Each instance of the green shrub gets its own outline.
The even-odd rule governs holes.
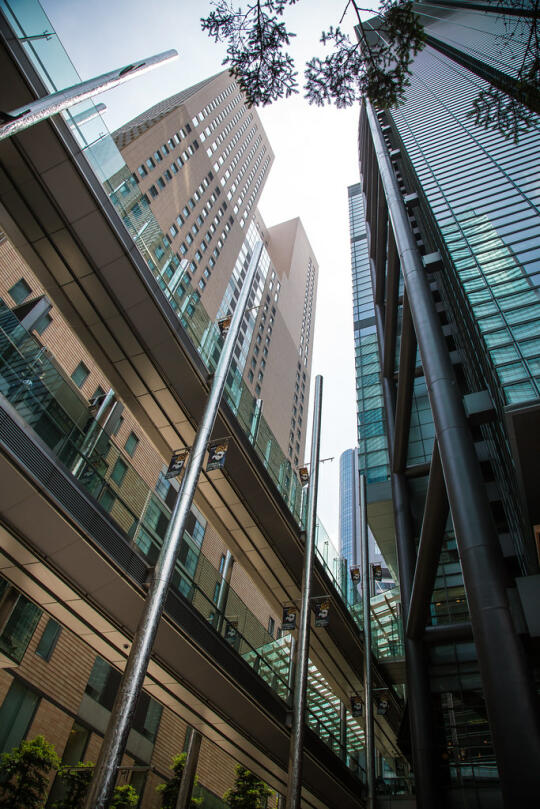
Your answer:
[[[130,785],[124,785],[115,787],[113,798],[110,804],[110,809],[130,809],[130,807],[136,807],[139,797],[134,788]]]
[[[176,804],[186,758],[186,752],[174,757],[172,763],[171,768],[174,774],[172,778],[166,783],[161,784],[156,787],[156,790],[161,793],[162,809],[176,809]],[[195,798],[191,797],[190,805],[191,809],[197,809],[202,802],[202,798]],[[198,781],[197,776],[195,778],[194,786]]]
[[[237,765],[236,770],[236,777],[234,787],[225,793],[224,798],[230,809],[265,809],[267,805],[268,800],[273,793],[271,789],[257,776],[249,770],[241,765]]]
[[[44,806],[49,784],[49,774],[52,769],[56,769],[60,762],[53,746],[46,741],[41,735],[30,741],[23,740],[18,747],[0,757],[0,776],[3,780],[0,784],[0,808],[5,809],[40,809]]]

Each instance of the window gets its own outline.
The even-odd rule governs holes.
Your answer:
[[[18,282],[11,287],[8,291],[10,295],[16,304],[22,303],[31,293],[31,289],[25,280],[21,278]]]
[[[268,625],[268,632],[272,637],[274,634],[275,626],[275,622],[274,618],[270,617],[269,616]]]
[[[98,385],[91,397],[91,401],[98,399],[101,399],[105,394],[105,392],[103,388],[99,385]]]
[[[222,554],[220,559],[219,568],[219,572],[222,574],[224,569],[226,558],[225,554]]]
[[[112,435],[116,436],[119,432],[122,426],[124,421],[124,417],[119,415],[117,423],[112,432]]]
[[[52,654],[61,631],[61,626],[52,618],[48,620],[37,647],[35,653],[46,661],[49,661]]]
[[[52,321],[52,317],[47,313],[45,313],[39,317],[32,328],[32,330],[37,332],[40,336],[46,330]],[[204,245],[204,249],[206,249],[206,245]]]
[[[133,457],[137,447],[139,443],[139,440],[135,433],[131,432],[128,438],[125,443],[124,447],[127,453],[131,457]]]
[[[6,752],[19,745],[21,741],[25,737],[39,703],[39,696],[32,690],[24,686],[17,680],[13,680],[0,709],[0,752]]]
[[[220,584],[221,583],[217,582],[214,589],[213,599],[213,603],[217,604],[219,598],[220,588]]]
[[[85,690],[89,696],[110,712],[112,708],[121,677],[120,673],[101,658],[97,656]],[[133,729],[151,741],[155,741],[162,713],[162,707],[152,699],[143,690],[139,697],[133,718]]]
[[[127,465],[122,459],[118,458],[111,474],[111,478],[117,485],[121,485],[127,471]]]
[[[80,362],[72,374],[71,378],[77,387],[81,388],[84,383],[89,376],[90,372],[83,362]]]

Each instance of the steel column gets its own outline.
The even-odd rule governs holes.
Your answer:
[[[369,542],[367,518],[367,504],[366,479],[364,475],[360,475],[360,524],[362,559],[362,595],[364,646],[364,686],[365,720],[366,763],[367,785],[367,809],[374,809],[375,803],[375,748],[373,702],[373,684],[371,646],[370,584]]]
[[[192,728],[188,744],[187,754],[181,779],[175,809],[189,809],[196,773],[202,739],[200,732]]]
[[[137,700],[142,689],[155,638],[165,603],[169,586],[209,441],[225,385],[238,335],[263,246],[260,240],[255,247],[232,319],[213,378],[212,385],[192,450],[188,459],[184,476],[166,535],[155,566],[147,597],[113,707],[86,802],[86,809],[106,809],[112,796],[118,768],[125,748]]]
[[[72,106],[108,90],[166,62],[178,58],[177,50],[170,50],[148,58],[51,94],[6,113],[2,113],[0,125],[0,141],[8,138]]]
[[[371,104],[366,101],[368,122],[385,193],[419,346],[460,558],[488,714],[504,798],[508,804],[532,805],[538,796],[538,762],[540,758],[540,727],[537,698],[520,640],[515,631],[507,596],[504,563],[481,471],[435,306],[381,131]]]
[[[387,267],[385,316],[384,321],[384,355],[382,359],[382,367],[383,375],[390,378],[394,374],[395,356],[395,348],[397,329],[398,296],[399,288],[399,264],[392,230],[388,228]]]
[[[386,264],[387,224],[388,220],[387,213],[386,202],[381,184],[377,182],[377,216],[378,226],[374,241],[374,246],[375,252],[373,256],[375,264],[375,283],[374,296],[376,303],[383,304],[385,299],[385,276]]]
[[[299,809],[301,800],[303,752],[308,665],[311,609],[310,605],[315,537],[319,468],[321,419],[323,379],[321,375],[316,375],[310,463],[310,478],[308,495],[305,552],[301,600],[301,607],[298,638],[293,705],[292,727],[290,741],[286,809]]]
[[[404,636],[406,659],[408,699],[418,809],[430,809],[441,804],[437,775],[433,762],[434,738],[425,652],[422,643]],[[416,550],[411,521],[407,480],[403,474],[391,473],[392,497],[400,584],[402,596],[403,625],[406,626],[416,557]],[[393,367],[388,375],[381,376],[391,468],[393,461],[395,412],[395,389]],[[370,153],[371,142],[366,119],[361,115],[361,123],[364,127],[362,142],[363,148],[361,161],[363,174],[369,170],[370,164],[376,164],[375,155]],[[382,367],[386,349],[384,342],[385,326],[385,313],[382,305],[375,305],[375,314],[380,362]],[[372,267],[372,284],[374,284],[374,273]]]
[[[420,539],[418,549],[406,630],[408,637],[420,639],[424,636],[428,617],[429,605],[435,582],[443,538],[448,517],[449,509],[437,440],[435,440],[433,450]]]
[[[399,473],[403,472],[406,466],[410,427],[412,400],[415,374],[417,350],[417,342],[414,330],[407,296],[405,291],[403,298],[399,368],[395,420],[395,431],[393,457],[393,470]]]

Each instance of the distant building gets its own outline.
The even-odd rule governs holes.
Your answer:
[[[343,452],[340,458],[339,517],[339,538],[341,555],[347,560],[347,568],[358,566],[362,568],[362,555],[360,529],[359,476],[358,449],[350,449]],[[370,566],[380,567],[380,579],[375,577],[370,570],[370,581],[371,591],[373,595],[377,594],[393,586],[394,582],[379,548],[370,529],[368,529],[368,541]]]

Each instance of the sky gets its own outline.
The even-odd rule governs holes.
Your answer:
[[[301,93],[258,110],[276,157],[258,206],[268,227],[300,215],[320,268],[312,372],[312,394],[316,373],[323,376],[321,459],[334,457],[320,466],[318,513],[335,544],[338,540],[339,491],[339,455],[356,444],[356,417],[350,252],[348,229],[347,185],[358,182],[357,136],[359,107],[344,109],[310,107]],[[157,102],[221,70],[226,47],[216,44],[200,29],[200,20],[211,8],[208,0],[160,0],[159,4],[139,0],[42,0],[43,6],[82,78],[89,78],[174,47],[179,53],[179,58],[98,97],[108,107],[103,116],[110,131]],[[289,48],[296,61],[301,87],[304,61],[315,55],[324,55],[324,46],[319,43],[321,31],[338,24],[348,0],[300,0],[286,12],[288,30],[297,33]],[[352,31],[354,19],[349,12],[341,28]]]

